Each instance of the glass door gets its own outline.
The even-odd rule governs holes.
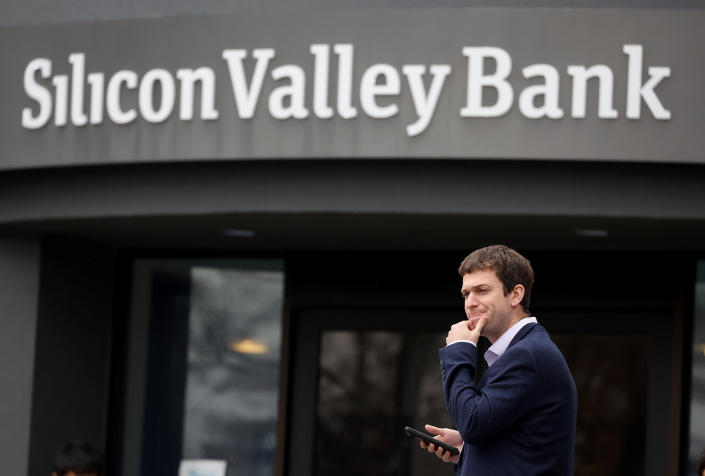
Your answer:
[[[407,425],[422,429],[425,422],[440,426],[451,426],[444,407],[437,350],[443,345],[448,326],[463,317],[458,311],[352,311],[318,310],[301,313],[296,319],[295,348],[307,350],[295,356],[288,474],[326,476],[454,474],[453,467],[420,450],[415,442],[405,436],[403,429]],[[669,332],[667,322],[657,316],[601,313],[578,314],[552,311],[539,314],[539,322],[547,328],[566,359],[578,387],[579,403],[575,467],[575,476],[665,474],[665,452],[652,446],[667,443],[668,421],[662,409],[668,406],[668,390],[653,384],[657,381],[669,381],[669,346],[662,337]],[[484,338],[480,343],[481,354],[490,345]]]
[[[185,460],[215,460],[226,463],[226,476],[274,476],[277,457],[284,276],[282,259],[229,259],[217,260],[155,259],[134,262],[132,301],[127,343],[127,360],[121,473],[125,475],[176,475]]]

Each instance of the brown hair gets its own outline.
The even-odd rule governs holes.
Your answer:
[[[705,449],[703,449],[697,468],[697,473],[696,471],[697,476],[702,476],[705,471]]]
[[[532,287],[534,280],[534,273],[529,260],[514,250],[503,245],[494,245],[483,248],[474,251],[463,260],[458,270],[461,276],[478,271],[493,270],[503,285],[505,296],[520,283],[526,291],[520,304],[526,312],[530,314],[529,307]]]

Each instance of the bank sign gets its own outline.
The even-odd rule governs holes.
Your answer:
[[[257,15],[173,18],[30,27],[0,30],[0,58],[5,66],[0,81],[3,109],[0,113],[0,168],[180,160],[221,160],[299,158],[439,158],[704,162],[705,62],[697,47],[705,41],[705,16],[698,11],[534,9],[474,9],[356,10],[290,15]]]

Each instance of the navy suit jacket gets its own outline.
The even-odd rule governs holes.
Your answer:
[[[577,392],[573,379],[563,356],[542,326],[532,323],[524,326],[515,337],[503,355],[499,357],[475,386],[473,379],[478,367],[478,352],[475,345],[459,342],[440,350],[442,377],[446,407],[452,420],[465,442],[457,468],[460,476],[545,475],[572,476],[577,412]]]

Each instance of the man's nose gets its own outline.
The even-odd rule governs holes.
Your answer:
[[[469,309],[474,307],[477,305],[477,301],[473,295],[474,294],[468,294],[465,301],[465,307]]]

